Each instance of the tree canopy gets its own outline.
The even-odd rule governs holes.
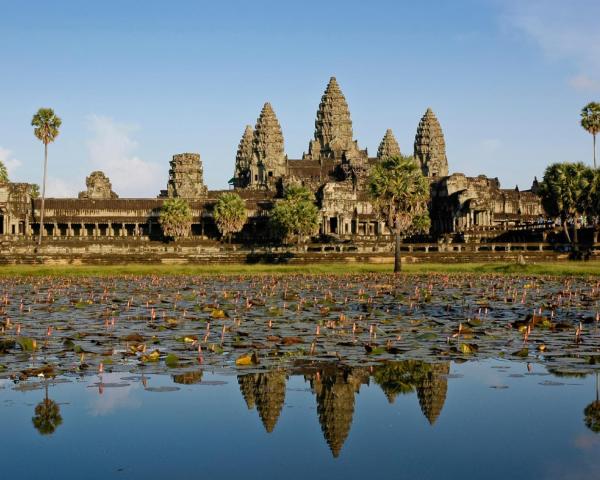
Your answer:
[[[186,237],[190,234],[191,226],[193,217],[191,209],[187,201],[181,198],[171,198],[164,201],[160,212],[159,221],[163,231],[164,236],[176,239]]]
[[[46,145],[53,142],[59,134],[59,131],[62,121],[54,112],[52,108],[40,108],[37,113],[33,116],[31,124],[34,128],[34,133],[36,137]]]
[[[5,165],[1,160],[0,163],[0,182],[9,182],[9,178],[7,169]]]
[[[582,214],[598,214],[594,212],[593,203],[597,182],[597,173],[582,163],[566,163],[556,163],[548,166],[544,174],[543,180],[540,184],[539,191],[543,206],[548,215],[561,219],[567,239],[571,241],[567,226],[568,221],[573,221],[575,226],[574,231],[576,237],[577,231],[577,223]],[[578,241],[575,236],[574,241]]]
[[[314,202],[314,195],[308,189],[300,186],[292,185],[286,188],[283,200],[278,201],[272,211],[271,222],[273,229],[286,241],[290,241],[295,235],[300,242],[306,237],[316,234],[319,228],[319,211]]]
[[[227,192],[219,196],[214,208],[214,218],[218,228],[222,235],[231,239],[231,235],[242,230],[247,218],[247,213],[244,201],[237,193]]]
[[[582,109],[580,122],[582,127],[593,136],[593,156],[594,168],[596,168],[596,136],[600,131],[600,103],[590,102]]]
[[[430,187],[419,166],[413,157],[399,156],[392,156],[378,163],[372,168],[368,185],[369,192],[373,202],[374,211],[386,224],[395,237],[396,242],[395,251],[395,272],[400,271],[400,238],[408,235],[428,231],[430,224],[428,209],[428,203],[430,195]]]

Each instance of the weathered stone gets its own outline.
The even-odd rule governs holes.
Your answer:
[[[378,149],[377,158],[381,160],[392,157],[399,156],[401,154],[399,145],[395,138],[391,129],[387,129],[385,134],[380,144]]]
[[[109,199],[118,198],[118,195],[112,191],[112,186],[108,177],[101,171],[93,171],[86,179],[86,184],[87,190],[79,193],[79,198],[84,199]]]
[[[169,179],[167,186],[167,195],[169,198],[178,197],[190,199],[202,198],[206,196],[207,192],[207,188],[204,184],[203,177],[203,169],[199,154],[195,153],[181,153],[173,156],[170,162]]]
[[[269,102],[265,103],[258,119],[254,130],[253,139],[252,161],[250,167],[251,176],[250,185],[257,187],[267,187],[274,184],[276,181],[287,174],[287,158],[284,152],[284,140],[279,122]]]
[[[250,170],[252,162],[253,146],[253,139],[254,131],[251,125],[247,125],[239,144],[236,156],[234,179],[234,186],[237,188],[242,188],[246,187],[250,184],[251,176],[251,170]]]
[[[442,130],[440,124],[432,110],[429,107],[421,119],[417,129],[414,145],[414,157],[419,161],[424,175],[432,178],[448,176],[448,164],[446,155],[445,142]]]

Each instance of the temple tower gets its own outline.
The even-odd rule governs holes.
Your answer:
[[[313,159],[326,158],[331,158],[340,159],[343,152],[357,148],[353,138],[352,122],[350,116],[348,105],[335,77],[331,77],[320,102],[315,123],[315,127],[314,140],[309,143],[309,157]]]
[[[101,171],[93,171],[86,179],[86,191],[80,192],[77,198],[84,199],[115,199],[119,197],[112,189],[111,183],[108,177]]]
[[[237,188],[244,188],[248,186],[250,182],[250,167],[252,162],[253,144],[253,139],[254,131],[251,125],[247,125],[239,144],[236,156],[235,170],[234,175],[234,186]]]
[[[253,136],[253,152],[250,170],[251,174],[250,181],[250,185],[257,185],[263,187],[268,187],[274,184],[276,180],[287,174],[287,158],[284,152],[284,140],[279,122],[269,102],[264,105],[256,124]]]
[[[440,124],[432,110],[429,107],[419,122],[414,144],[414,157],[419,163],[425,176],[430,177],[443,177],[448,176],[448,164],[446,154],[445,143],[443,133]]]
[[[399,144],[395,138],[391,129],[387,129],[385,134],[379,146],[377,154],[377,159],[381,160],[392,157],[401,155]]]
[[[178,197],[190,199],[201,198],[207,196],[207,188],[204,183],[203,178],[203,169],[199,154],[195,153],[181,153],[173,156],[170,162],[169,178],[167,186],[167,195],[169,198]]]

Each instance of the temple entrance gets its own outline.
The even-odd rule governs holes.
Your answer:
[[[329,229],[330,233],[334,233],[335,234],[337,233],[338,225],[338,221],[337,217],[330,217],[329,224]]]
[[[4,234],[4,215],[2,214],[0,214],[0,235]]]

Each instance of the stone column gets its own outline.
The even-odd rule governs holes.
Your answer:
[[[140,236],[139,223],[135,223],[134,236]]]
[[[71,222],[68,222],[67,225],[67,233],[66,231],[67,237],[69,237],[73,236],[73,235]]]

